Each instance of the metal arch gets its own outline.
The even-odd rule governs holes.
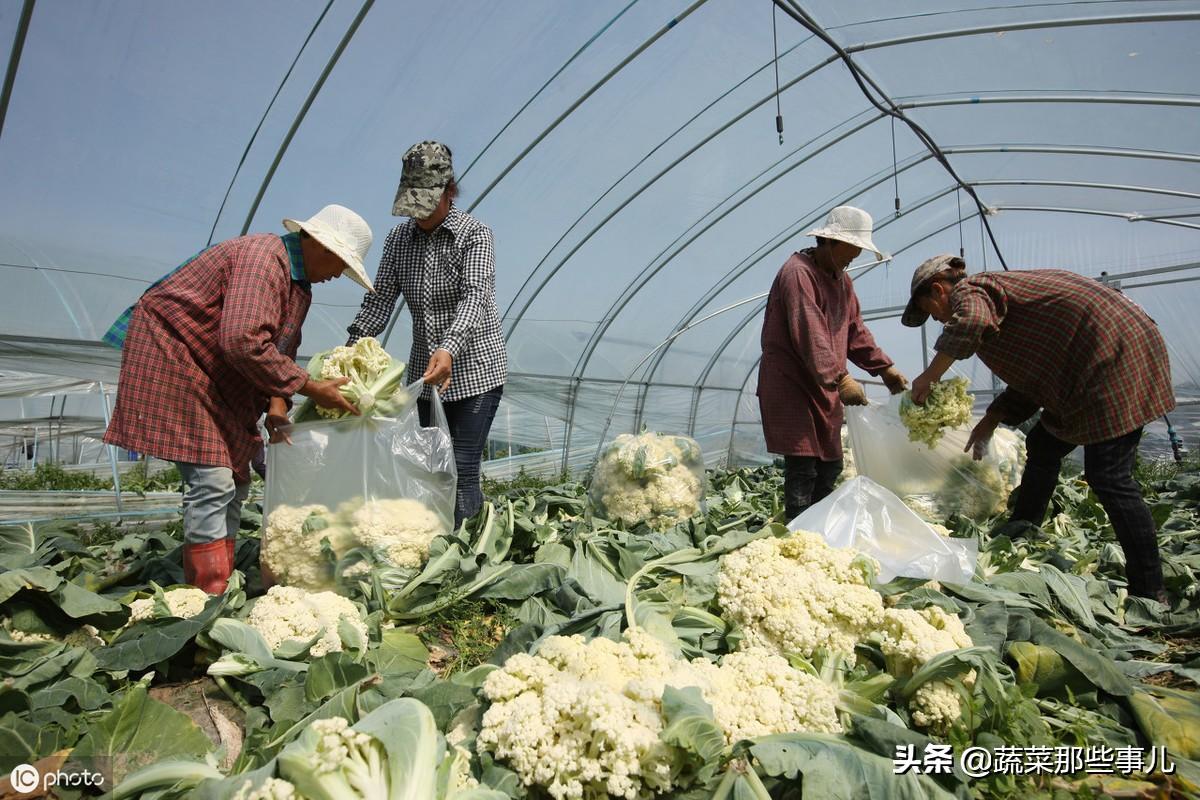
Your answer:
[[[0,134],[2,134],[3,126],[23,49],[35,3],[35,0],[25,0],[22,8],[10,53],[2,89],[0,89]]]
[[[726,348],[741,332],[744,327],[762,311],[766,304],[765,299],[740,323],[734,326],[723,342],[718,346],[700,374],[696,382],[697,389],[702,389],[709,375]],[[641,422],[641,410],[652,383],[652,378],[654,370],[660,362],[656,362],[647,371],[639,388],[639,397],[635,407],[635,428]],[[953,192],[959,187],[955,184],[915,202],[910,208],[914,210],[934,202]],[[851,279],[856,280],[886,262],[878,261],[868,265]],[[894,217],[878,225],[879,230],[900,218]],[[673,332],[668,338],[667,344],[678,335]],[[760,260],[772,251],[767,250],[755,261]],[[794,235],[796,231],[788,231],[786,238]],[[941,232],[947,228],[941,228],[931,236]],[[960,223],[957,219],[948,228]],[[803,223],[797,227],[803,227],[809,223]],[[907,247],[897,252],[903,252]]]
[[[1105,104],[1130,105],[1155,105],[1185,107],[1200,107],[1200,96],[1154,93],[1099,93],[1089,92],[1085,93],[967,95],[941,98],[937,97],[927,97],[895,102],[899,109],[914,109],[966,105],[999,104]]]
[[[917,34],[844,46],[848,53],[853,53],[942,39],[1042,29],[1104,25],[1191,21],[1200,19],[1200,11],[1162,12],[1142,14],[1110,15],[1021,22],[987,26],[977,26],[946,31]]]
[[[717,357],[712,357],[696,382],[688,423],[688,436],[694,435],[696,416],[698,409],[700,394],[705,387],[705,383],[717,361]],[[733,327],[731,331],[717,348],[717,352],[723,352],[732,342],[735,337],[754,319],[766,308],[766,298],[757,304],[745,318],[740,323]]]
[[[1118,148],[1077,147],[1043,145],[975,145],[942,148],[946,154],[975,154],[1001,152],[1064,154],[1113,157],[1125,157],[1183,161],[1191,163],[1200,163],[1200,155],[1196,154],[1133,150]],[[713,285],[676,324],[676,330],[684,326],[717,296],[762,258],[766,254],[749,263],[742,262]],[[903,164],[898,171],[903,172],[931,158],[928,153],[920,155],[915,161]],[[668,346],[656,356],[655,362],[647,372],[651,377],[667,354]],[[892,171],[884,170],[875,175],[876,182],[863,189],[868,190],[890,177]],[[1131,187],[1123,187],[1129,191],[1149,190],[1153,187]],[[1152,189],[1156,192],[1174,196],[1171,190]],[[759,247],[778,247],[782,242],[773,245],[769,242]],[[813,218],[809,217],[801,225],[812,222]],[[1095,188],[1103,188],[1105,184],[1096,184]],[[776,238],[793,234],[777,234]],[[1056,185],[1055,181],[1046,184]],[[847,196],[852,199],[856,194]]]
[[[1149,193],[1192,198],[1200,198],[1200,194],[1146,187],[1115,184],[1100,184],[1072,181],[1038,181],[1016,179],[1012,180],[995,180],[973,181],[973,185],[1063,185]],[[764,301],[747,318],[733,328],[716,350],[696,380],[697,388],[703,388],[708,376],[727,348],[743,329],[766,306]],[[914,208],[932,203],[954,191],[955,187],[951,186],[926,197],[916,204]],[[904,252],[917,244],[958,224],[957,218],[953,223],[938,229],[932,233],[898,250],[896,254]],[[1105,215],[1137,221],[1160,221],[1152,218],[1111,212]],[[653,384],[654,365],[650,367],[642,382],[643,388]],[[899,218],[894,217],[881,224],[880,229]],[[964,221],[977,216],[977,211],[965,217]],[[878,264],[855,276],[856,280]],[[1000,209],[1020,210],[1012,207],[996,206]],[[875,312],[876,310],[863,311],[864,316]]]
[[[1166,12],[1154,14],[1119,15],[1020,22],[996,26],[976,26],[868,42],[844,48],[848,53],[860,52],[925,41],[1025,30],[1130,23],[1145,23],[1195,20],[1200,18],[1200,12]],[[546,276],[514,317],[512,313],[517,298],[529,283],[528,278],[504,313],[505,319],[510,320],[507,332],[510,336],[534,300],[558,271],[598,230],[661,177],[729,127],[789,88],[839,59],[836,54],[824,60],[755,103],[699,142],[644,184],[593,228]],[[549,255],[549,251],[539,263],[539,267]],[[531,279],[537,267],[529,273]]]
[[[830,132],[851,123],[858,115],[849,118],[834,126],[782,158],[739,187],[713,208],[708,211],[673,242],[657,254],[621,291],[605,313],[584,348],[573,374],[583,374],[591,356],[611,325],[641,288],[692,243],[742,205],[793,170],[820,154],[868,127],[884,115],[878,114],[821,145],[728,207],[668,257],[655,265],[662,256],[702,220],[760,177]],[[1190,98],[1129,95],[1085,95],[1075,98],[1075,103],[1098,102],[1124,104],[1160,103],[1187,106],[1200,106],[1200,98]],[[959,102],[976,104],[995,102],[1051,102],[1042,96],[1015,97],[1007,95],[1002,97],[940,98],[919,102],[926,105],[946,105]],[[929,159],[931,154],[925,154],[914,164],[906,165],[905,169]],[[586,238],[567,255],[568,260],[585,242]],[[558,270],[557,266],[542,284],[538,292]],[[536,291],[522,310],[522,315],[537,295]],[[519,317],[511,322],[510,333],[520,321]],[[600,228],[621,208],[601,222]],[[970,181],[965,181],[966,185],[975,185]]]
[[[1010,205],[999,205],[992,207],[997,211],[1021,211],[1076,214],[1124,219],[1130,222],[1148,222],[1186,228],[1194,230],[1200,230],[1200,224],[1182,222],[1170,219],[1164,219],[1141,217],[1136,214],[1116,212],[1094,209],[1048,206]]]
[[[358,29],[361,23],[373,5],[374,0],[364,0],[363,4],[317,79],[288,131],[285,135],[249,209],[240,234],[245,235],[248,231],[269,185],[290,144],[329,75]]]

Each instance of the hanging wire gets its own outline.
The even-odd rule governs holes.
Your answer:
[[[777,7],[772,2],[772,25],[774,61],[775,89],[775,96],[777,108],[776,123],[776,127],[781,147],[784,143],[784,136],[783,138],[784,124],[781,110],[779,72],[779,59],[776,18],[777,16]]]
[[[891,116],[891,138],[893,161],[894,201],[895,216],[899,216],[901,207],[899,195],[898,178],[897,152],[895,130],[895,117]]]
[[[330,0],[313,25],[263,113],[248,142],[234,171],[214,220],[206,246],[211,246],[215,235],[215,231],[239,174],[247,159],[255,140],[295,67],[332,5],[334,0]]]
[[[965,260],[965,254],[962,209],[961,208],[961,189],[956,190],[958,229],[960,244],[960,248],[959,257]]]
[[[977,205],[982,222],[1002,267],[1007,270],[1007,265],[986,217],[988,210],[970,184],[964,182],[951,165],[945,154],[924,128],[906,116],[878,85],[856,64],[847,51],[836,42],[823,28],[792,0],[772,0],[776,6],[828,45],[848,69],[862,93],[876,109],[906,124],[959,186],[968,193]],[[885,102],[876,99],[868,87],[868,82]]]
[[[985,224],[982,213],[979,215],[980,223],[981,253],[982,253],[982,269],[984,272],[988,272],[986,243],[984,226]]]

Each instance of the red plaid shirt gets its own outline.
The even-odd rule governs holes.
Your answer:
[[[167,460],[231,468],[239,482],[249,481],[249,462],[261,445],[257,422],[271,396],[290,397],[305,384],[308,374],[293,361],[300,342],[301,328],[311,301],[311,291],[292,279],[287,251],[279,235],[261,234],[236,238],[209,248],[161,284],[145,293],[135,307],[124,346],[116,406],[103,441]]]
[[[1120,292],[1090,278],[1061,270],[1031,270],[975,274],[956,285],[950,297],[952,315],[934,349],[958,359],[976,355],[1008,386],[991,404],[1007,424],[1018,424],[1043,407],[1042,422],[1050,433],[1065,441],[1083,446],[1126,435],[1175,408],[1174,393],[1165,343],[1154,321],[1135,303]]]
[[[769,292],[761,336],[762,356],[759,368],[757,391],[768,452],[782,455],[813,456],[828,462],[842,458],[840,431],[845,413],[837,391],[822,387],[846,373],[847,359],[873,375],[894,364],[876,344],[861,315],[860,306],[850,277],[844,272],[835,276],[815,266],[811,249],[793,254],[780,270]]]

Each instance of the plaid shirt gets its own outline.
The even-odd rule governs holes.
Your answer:
[[[952,316],[934,348],[959,360],[976,354],[1008,386],[991,404],[1007,424],[1018,424],[1043,407],[1042,423],[1052,435],[1076,445],[1094,444],[1127,434],[1174,409],[1174,393],[1165,343],[1154,321],[1135,303],[1120,292],[1093,279],[1057,269],[975,274],[956,285],[950,296]]]
[[[842,457],[840,430],[845,412],[837,391],[823,388],[846,373],[846,360],[875,375],[894,364],[877,345],[862,319],[859,302],[850,278],[844,271],[835,276],[815,266],[812,249],[793,254],[779,271],[768,296],[761,337],[762,357],[759,368],[757,390],[768,452],[777,454],[816,457],[823,461],[836,461]]]
[[[239,482],[249,481],[249,462],[261,445],[256,422],[272,396],[290,397],[304,385],[308,375],[293,361],[312,296],[305,282],[292,279],[292,268],[283,239],[279,235],[263,234],[235,238],[212,247],[143,295],[133,310],[124,347],[115,409],[103,441],[168,460],[231,468]]]
[[[504,384],[507,374],[507,355],[495,299],[495,269],[492,233],[488,227],[452,205],[444,223],[428,234],[411,219],[394,227],[387,237],[375,281],[375,293],[366,293],[359,312],[349,327],[348,345],[365,336],[377,336],[386,326],[399,295],[403,295],[413,317],[413,343],[408,362],[408,373],[413,381],[423,374],[435,349],[445,349],[453,359],[451,384],[442,401],[450,402],[476,396]]]

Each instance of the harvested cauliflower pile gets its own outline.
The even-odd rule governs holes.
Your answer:
[[[883,626],[878,638],[887,662],[888,672],[896,677],[907,678],[936,655],[953,650],[972,647],[973,643],[957,616],[949,614],[939,607],[932,606],[919,611],[908,609],[889,609],[885,612]],[[944,733],[962,714],[959,695],[951,684],[945,681],[928,681],[917,689],[909,705],[915,725]],[[974,685],[975,673],[971,670],[961,681],[968,688]]]
[[[617,437],[605,450],[596,466],[591,488],[591,497],[602,513],[630,525],[643,521],[656,530],[663,530],[696,514],[704,495],[704,466],[699,444],[687,437],[645,432],[639,435],[625,434]]]
[[[900,404],[899,415],[908,432],[910,441],[925,443],[931,449],[935,448],[942,436],[945,428],[958,428],[970,420],[974,399],[966,392],[970,382],[961,377],[946,381],[941,381],[934,384],[923,406],[916,405],[911,398],[911,391],[905,391]]]
[[[351,601],[332,592],[310,593],[295,587],[273,586],[266,595],[256,601],[246,621],[263,636],[273,651],[286,641],[306,642],[319,636],[310,651],[311,657],[319,657],[328,653],[342,651],[343,647],[339,627],[344,621],[358,632],[364,641],[367,636],[367,630],[360,611]]]
[[[881,595],[870,587],[870,576],[878,566],[868,557],[848,548],[830,548],[817,533],[798,531],[785,539],[758,539],[722,558],[718,578],[718,597],[725,619],[742,628],[744,653],[760,649],[779,655],[793,653],[809,658],[822,648],[852,657],[856,644],[878,641],[887,660],[887,672],[898,678],[906,678],[935,655],[973,646],[959,618],[933,606],[922,610],[886,609]],[[943,731],[962,715],[957,693],[949,682],[929,682],[918,689],[910,704],[915,725]],[[743,690],[739,702],[749,705],[754,702],[752,691]],[[975,681],[973,672],[962,680],[968,688]]]
[[[835,691],[817,679],[793,669],[783,658],[758,650],[728,655],[720,667],[702,659],[690,663],[671,656],[659,641],[641,629],[629,629],[622,643],[600,638],[585,642],[580,636],[547,638],[536,655],[517,654],[485,679],[482,693],[491,703],[483,718],[476,746],[506,761],[527,785],[541,785],[554,799],[613,796],[632,800],[682,787],[671,782],[676,753],[660,737],[664,724],[660,701],[664,688],[696,686],[713,707],[716,720],[730,742],[746,737],[789,731],[841,732],[834,707]]]
[[[883,619],[883,598],[869,586],[869,577],[879,568],[873,559],[849,549],[830,548],[818,534],[800,530],[788,538],[761,538],[723,557],[718,578],[718,598],[725,619],[742,627],[746,647],[761,646],[780,653],[798,653],[809,658],[819,647],[848,655]]]
[[[275,506],[266,521],[262,538],[262,561],[278,583],[316,591],[329,589],[336,585],[336,576],[368,572],[374,563],[414,573],[422,567],[428,555],[430,544],[435,537],[449,532],[447,521],[421,501],[405,498],[346,501],[331,512],[325,505]],[[338,563],[352,556],[354,563],[347,571],[339,571]]]

